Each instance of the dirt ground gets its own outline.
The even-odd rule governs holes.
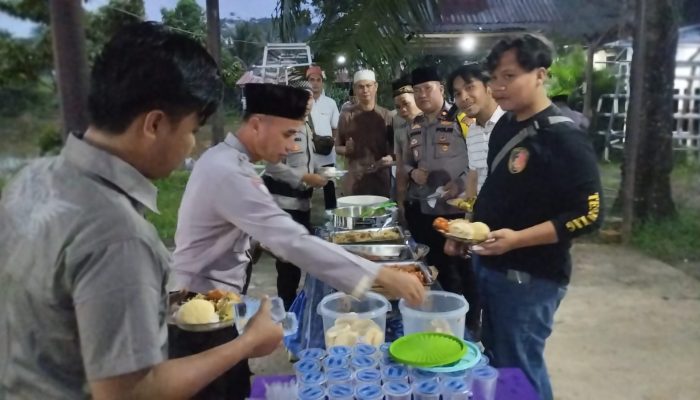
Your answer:
[[[700,400],[700,297],[700,281],[680,270],[624,247],[583,243],[574,246],[574,276],[566,297],[556,315],[554,331],[547,344],[546,355],[555,393],[555,398],[561,400],[615,399],[666,400]],[[275,273],[272,259],[265,257],[256,265],[252,279],[251,292],[273,294],[275,290]],[[250,362],[255,373],[266,375],[292,372],[283,349],[270,356]]]

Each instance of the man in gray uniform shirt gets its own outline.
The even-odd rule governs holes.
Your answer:
[[[420,303],[424,296],[423,286],[416,278],[404,273],[385,268],[347,252],[340,247],[316,237],[278,206],[262,180],[256,173],[252,162],[263,160],[270,163],[277,163],[284,159],[295,146],[294,139],[302,126],[310,94],[302,89],[270,84],[247,84],[244,89],[247,101],[247,108],[242,125],[235,134],[229,134],[223,142],[206,151],[197,162],[187,185],[179,212],[170,289],[202,293],[216,288],[240,292],[245,286],[251,236],[275,255],[301,268],[339,290],[360,297],[376,282],[398,297],[402,297],[414,304]],[[211,336],[209,343],[195,341],[179,332],[180,341],[173,343],[184,356],[189,346],[191,352],[218,345],[224,338]],[[234,393],[226,393],[226,398],[233,398]]]
[[[214,60],[198,42],[154,23],[139,23],[123,29],[108,43],[93,65],[89,98],[90,124],[85,134],[69,136],[60,156],[38,160],[25,168],[6,187],[0,206],[0,399],[156,399],[191,398],[218,375],[246,358],[270,354],[282,340],[282,329],[270,320],[268,303],[242,336],[207,352],[168,361],[166,318],[169,255],[151,224],[143,216],[148,209],[156,213],[156,188],[149,180],[167,177],[193,149],[195,132],[216,109],[221,99],[223,86]]]

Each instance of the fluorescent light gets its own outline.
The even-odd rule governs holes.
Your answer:
[[[337,58],[337,63],[341,65],[345,64],[346,60],[346,57],[342,55],[339,55]]]

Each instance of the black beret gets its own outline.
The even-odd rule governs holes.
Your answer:
[[[249,83],[245,85],[244,90],[246,101],[246,113],[253,114],[262,114],[297,120],[303,120],[305,115],[308,102],[311,95],[307,90],[286,86],[267,83]]]
[[[432,67],[420,67],[413,70],[411,76],[413,85],[416,85],[431,81],[435,81],[440,82],[441,80],[436,68]]]
[[[413,93],[411,77],[407,74],[392,82],[392,88],[393,96],[395,97],[405,93]]]

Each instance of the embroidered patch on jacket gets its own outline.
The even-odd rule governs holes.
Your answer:
[[[509,159],[508,168],[511,174],[516,174],[522,172],[526,167],[529,160],[529,152],[526,148],[522,147],[516,147],[511,151]]]

